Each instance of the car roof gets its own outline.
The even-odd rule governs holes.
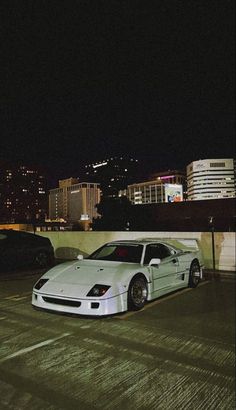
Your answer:
[[[30,232],[22,231],[22,230],[6,229],[0,229],[0,233],[5,234],[15,235],[13,234],[20,235],[24,234],[28,235],[32,235],[32,233]]]
[[[16,237],[20,239],[25,238],[40,238],[38,239],[43,240],[47,239],[43,237],[28,231],[19,230],[9,229],[0,229],[0,234],[5,235],[8,237],[13,238],[11,237],[15,238]]]
[[[154,242],[155,243],[165,243],[168,245],[165,241],[159,238],[141,238],[141,239],[123,240],[112,241],[107,244],[127,244],[134,245],[134,244],[138,245],[143,245],[150,244]]]

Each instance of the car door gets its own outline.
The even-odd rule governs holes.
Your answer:
[[[19,266],[25,266],[29,264],[33,260],[34,246],[31,236],[31,234],[24,232],[18,232],[15,236],[15,243],[14,243],[18,257],[18,260]]]
[[[17,253],[16,248],[14,245],[14,240],[12,232],[9,229],[9,232],[5,232],[5,233],[0,235],[0,261],[1,267],[6,268],[14,268],[18,257]]]
[[[8,242],[8,238],[6,234],[4,233],[0,233],[0,268],[1,270],[9,266],[9,261],[11,261],[13,256],[11,252],[11,248],[9,248]]]
[[[178,259],[178,269],[175,278],[175,285],[180,287],[184,285],[188,280],[189,274],[190,261],[186,260],[186,255],[184,252],[180,251],[179,251],[177,255]]]
[[[9,260],[14,268],[17,268],[26,265],[29,261],[29,254],[28,250],[29,248],[29,244],[27,238],[25,240],[24,233],[22,232],[14,231],[10,231],[8,235],[7,242],[8,251],[11,256],[12,260],[11,261]]]
[[[170,288],[174,285],[176,274],[178,270],[178,259],[174,253],[172,252],[170,248],[163,244],[157,243],[154,243],[147,245],[144,260],[144,264],[149,264],[152,258],[157,258],[161,260],[161,263],[158,265],[152,265],[150,268],[152,272],[153,282],[153,291],[162,290]]]

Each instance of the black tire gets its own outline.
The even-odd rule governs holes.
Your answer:
[[[35,259],[35,265],[40,268],[45,268],[49,266],[49,257],[46,251],[40,251],[36,254]]]
[[[192,288],[196,288],[199,283],[201,279],[200,270],[200,266],[198,260],[194,260],[191,264],[189,274],[189,287]]]
[[[145,278],[141,275],[137,275],[131,280],[128,291],[128,309],[131,310],[139,310],[143,308],[147,299],[148,290],[147,289],[147,283]]]

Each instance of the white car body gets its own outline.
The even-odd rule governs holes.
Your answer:
[[[73,314],[101,316],[113,314],[126,311],[132,305],[135,310],[142,308],[145,302],[149,301],[173,291],[187,286],[196,287],[202,276],[202,261],[201,254],[196,241],[192,240],[188,241],[179,240],[171,241],[156,239],[140,239],[142,240],[119,241],[111,242],[105,245],[86,259],[67,262],[56,266],[44,274],[34,286],[32,297],[32,305],[38,308]],[[100,259],[96,259],[96,255],[105,254],[114,250],[121,252],[121,249],[139,253],[141,259],[137,262],[128,262]],[[161,252],[165,255],[162,259],[149,256],[157,252]],[[191,279],[191,264],[195,264],[194,283]],[[135,295],[139,297],[140,303],[136,302]],[[99,296],[98,292],[105,292]],[[111,258],[111,253],[106,257]],[[87,294],[92,292],[92,296]]]

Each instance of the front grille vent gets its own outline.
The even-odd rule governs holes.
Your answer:
[[[60,299],[49,297],[47,297],[43,296],[43,300],[48,303],[56,304],[61,305],[75,307],[79,307],[81,306],[81,302],[77,301],[68,300],[64,299]]]

